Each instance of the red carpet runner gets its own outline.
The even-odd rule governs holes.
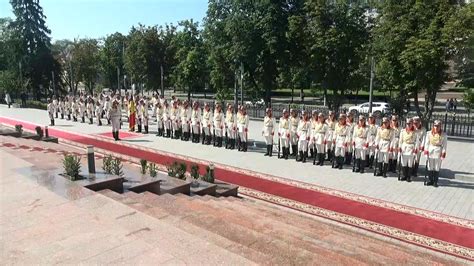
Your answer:
[[[422,246],[474,261],[474,230],[469,228],[408,213],[342,198],[269,180],[234,171],[216,166],[215,173],[219,180],[227,182],[280,197],[289,199],[346,215],[414,233],[450,243],[462,248],[467,248],[467,253],[452,253],[432,245],[424,245],[418,242],[400,238],[374,229],[372,231],[393,237]],[[98,148],[165,165],[169,164],[177,159],[173,155],[159,154],[149,151],[112,142],[104,141],[90,137],[49,127],[49,135],[86,145],[92,145]],[[31,123],[0,117],[0,122],[11,125],[21,123],[25,129],[33,130],[37,125]],[[203,162],[199,168],[204,171],[206,164]]]

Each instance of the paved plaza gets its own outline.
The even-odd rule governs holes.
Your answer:
[[[443,163],[439,188],[423,186],[423,177],[418,177],[411,183],[399,182],[393,173],[389,178],[375,177],[371,172],[363,174],[353,173],[350,169],[338,170],[332,169],[328,164],[322,167],[313,165],[309,163],[304,164],[289,160],[264,157],[261,145],[263,138],[260,133],[262,122],[258,121],[250,121],[249,137],[255,145],[246,153],[181,141],[168,139],[155,136],[156,126],[153,122],[150,126],[150,134],[122,140],[122,142],[210,161],[303,182],[383,200],[395,203],[423,209],[470,220],[474,219],[473,201],[474,197],[474,183],[454,178],[460,175],[474,175],[474,164],[470,158],[474,158],[474,143],[454,140],[449,140],[447,158]],[[0,106],[0,116],[31,122],[41,125],[47,125],[49,121],[45,111],[33,109],[9,109],[4,106]],[[110,131],[110,126],[99,126],[57,119],[55,128],[71,132],[95,135],[102,134]],[[420,168],[424,168],[423,164]]]

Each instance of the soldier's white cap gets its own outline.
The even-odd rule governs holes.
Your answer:
[[[206,102],[204,105],[205,107],[209,107],[209,103]]]
[[[286,113],[289,111],[287,109],[282,109],[284,110],[281,112]]]
[[[413,119],[411,118],[407,118],[406,121],[406,123],[412,123],[413,121]]]
[[[369,118],[373,118],[374,117],[372,113],[371,112],[368,116]]]
[[[273,110],[270,108],[266,108],[266,113],[271,112]]]
[[[440,126],[441,125],[441,121],[439,120],[435,120],[434,122],[434,126]]]
[[[332,111],[329,111],[329,115],[331,115],[336,114]]]
[[[292,113],[297,111],[294,109],[290,109],[291,114]]]
[[[415,121],[419,121],[420,119],[420,117],[418,116],[414,116],[413,119]]]
[[[392,121],[397,121],[398,120],[398,116],[397,115],[393,115],[391,118]]]
[[[301,114],[304,116],[305,115],[307,115],[307,111],[303,110],[302,110]]]
[[[316,110],[313,110],[312,113],[313,116],[318,114]]]
[[[388,117],[383,117],[382,119],[382,123],[384,123],[389,122],[389,121]]]
[[[359,115],[359,120],[365,120],[365,116],[361,115]]]
[[[321,112],[319,112],[318,115],[318,117],[324,117],[324,114]]]
[[[339,115],[339,119],[346,118],[346,114],[342,113]]]

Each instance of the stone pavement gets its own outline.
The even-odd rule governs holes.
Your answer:
[[[474,171],[474,163],[467,158],[474,158],[474,143],[466,142],[448,141],[448,155],[442,166],[445,170],[441,173],[440,187],[436,188],[423,186],[423,176],[410,183],[396,181],[397,177],[393,175],[386,179],[379,177],[374,177],[371,172],[363,174],[352,173],[350,169],[336,170],[327,165],[323,167],[314,166],[310,163],[303,164],[290,160],[286,161],[273,158],[263,157],[263,149],[256,147],[244,153],[191,143],[157,137],[153,134],[143,136],[122,141],[132,144],[207,160],[281,177],[309,183],[396,203],[437,212],[470,220],[474,220],[474,184],[454,179],[454,175],[458,173],[472,175]],[[31,109],[8,109],[4,106],[0,106],[0,116],[17,119],[44,125],[49,123],[46,111]],[[110,131],[110,126],[101,127],[58,119],[56,119],[56,128],[62,130],[88,134],[98,134]],[[262,143],[261,128],[261,122],[251,120],[249,138]],[[150,128],[152,134],[157,128],[153,123]]]

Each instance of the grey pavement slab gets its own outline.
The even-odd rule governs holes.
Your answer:
[[[398,181],[396,175],[392,174],[387,178],[376,177],[370,172],[364,174],[354,173],[349,169],[338,170],[330,168],[329,163],[322,167],[314,166],[310,163],[303,164],[290,160],[282,160],[275,157],[269,158],[263,156],[263,149],[257,148],[251,149],[246,153],[192,143],[158,137],[153,134],[156,130],[156,126],[153,122],[150,126],[150,134],[122,141],[131,144],[175,153],[268,174],[313,184],[410,206],[424,209],[458,217],[473,220],[474,216],[472,209],[474,197],[474,183],[454,179],[454,173],[473,174],[474,142],[449,141],[447,157],[442,166],[443,170],[438,188],[423,186],[423,177],[419,177],[410,183]],[[8,117],[40,124],[46,125],[50,122],[45,110],[7,108],[0,104],[0,116]],[[110,126],[103,126],[91,125],[56,119],[56,128],[64,130],[87,134],[98,134],[110,131]],[[250,121],[249,139],[262,142],[261,130],[262,122],[256,121]],[[420,161],[424,164],[424,158]]]

